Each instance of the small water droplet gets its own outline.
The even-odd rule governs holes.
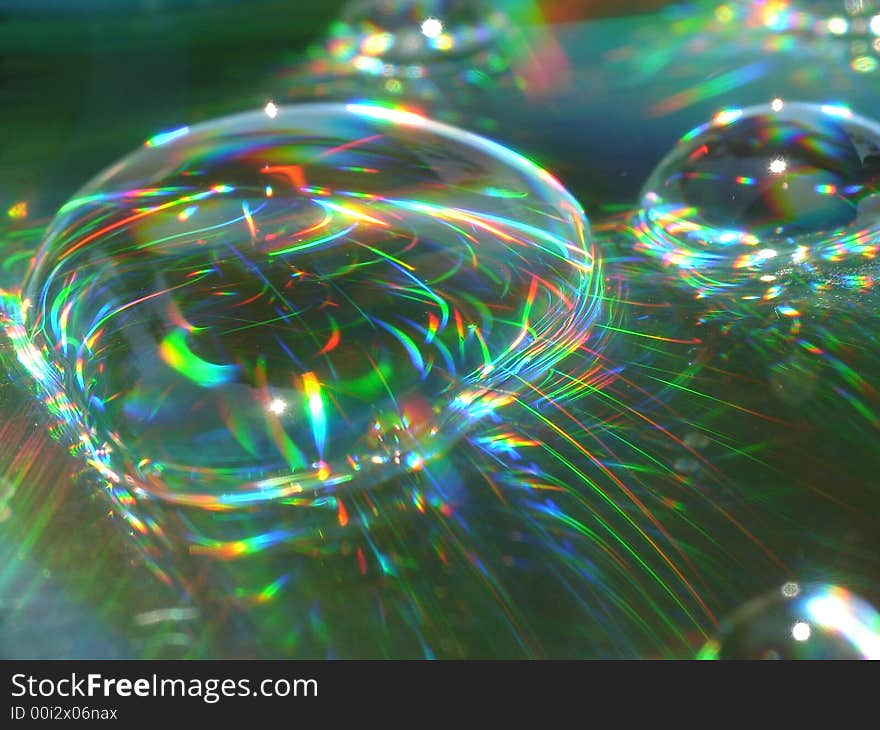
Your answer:
[[[841,587],[832,585],[788,582],[781,589],[749,602],[723,622],[718,638],[709,642],[700,653],[701,658],[718,659],[880,659],[880,613],[863,599]]]
[[[880,248],[877,235],[880,228],[880,125],[840,106],[786,102],[775,109],[770,105],[721,112],[710,122],[685,135],[677,146],[661,161],[645,185],[635,227],[640,246],[670,268],[679,272],[683,281],[706,294],[748,284],[759,286],[766,301],[778,297],[780,287],[794,274],[813,278],[861,267],[873,261]]]

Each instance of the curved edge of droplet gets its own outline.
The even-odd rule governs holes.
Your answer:
[[[113,444],[101,442],[86,413],[68,399],[63,390],[63,373],[56,372],[49,358],[43,356],[38,333],[29,333],[27,325],[27,279],[34,275],[32,270],[26,279],[23,293],[12,296],[5,332],[12,343],[19,365],[26,370],[41,399],[61,424],[54,435],[70,443],[77,452],[107,480],[124,484],[134,493],[168,502],[221,510],[242,508],[265,502],[281,501],[309,493],[325,496],[344,483],[350,489],[356,481],[368,487],[376,481],[369,476],[375,471],[369,463],[355,471],[331,469],[326,463],[315,464],[312,471],[294,474],[275,474],[250,481],[236,478],[227,490],[171,489],[160,473],[152,471],[147,459],[131,464],[114,452]],[[247,127],[261,123],[268,126],[283,126],[278,117],[297,114],[349,114],[375,122],[419,127],[500,159],[527,179],[547,184],[559,197],[558,205],[568,212],[577,240],[565,241],[564,245],[577,249],[583,262],[584,284],[581,293],[581,307],[568,318],[560,332],[561,345],[573,351],[579,347],[599,315],[602,283],[598,254],[591,236],[587,217],[580,205],[554,176],[545,170],[507,147],[475,134],[410,112],[368,104],[343,104],[321,103],[274,107],[208,121],[152,137],[142,148],[131,153],[93,178],[59,211],[59,215],[87,201],[90,194],[147,149],[184,144],[189,135],[211,130],[219,124]],[[506,404],[502,391],[497,398],[488,400],[476,413],[467,407],[467,396],[451,406],[454,417],[479,420]],[[382,481],[419,469],[434,456],[428,450],[412,460],[401,459],[401,467],[383,475]],[[188,481],[198,481],[185,477],[174,480],[176,488]],[[45,239],[51,241],[51,225]],[[511,377],[522,377],[522,373],[512,373]],[[192,469],[181,469],[181,474]]]

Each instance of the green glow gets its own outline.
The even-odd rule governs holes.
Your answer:
[[[236,367],[232,365],[219,365],[203,360],[192,352],[187,342],[185,333],[181,330],[175,330],[167,335],[159,346],[159,353],[163,361],[171,367],[201,387],[216,387],[233,379],[237,371]]]

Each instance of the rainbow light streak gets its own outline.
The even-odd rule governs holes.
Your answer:
[[[388,107],[375,104],[350,104],[346,106],[346,110],[359,115],[384,122],[389,122],[395,124],[414,126],[425,126],[428,120],[423,115],[397,107]]]
[[[306,395],[308,407],[308,416],[312,425],[312,430],[319,456],[323,458],[324,447],[326,439],[327,425],[320,383],[313,372],[308,372],[302,375],[303,387]]]
[[[185,331],[177,330],[168,334],[159,346],[158,351],[161,358],[167,365],[199,385],[207,388],[216,387],[233,379],[237,371],[235,366],[210,363],[200,358],[192,352],[187,343]]]
[[[734,89],[749,84],[765,75],[770,65],[765,61],[759,61],[721,74],[709,80],[699,83],[684,91],[676,93],[649,108],[648,114],[655,117],[667,115],[679,111],[699,102],[718,97]],[[729,124],[731,120],[716,117],[715,123],[719,125]]]
[[[189,134],[190,129],[187,125],[183,127],[179,128],[155,135],[144,143],[145,147],[152,148],[159,147],[165,145],[181,138]]]
[[[806,604],[806,612],[808,617],[821,627],[839,634],[854,646],[865,659],[880,660],[880,614],[868,604],[854,597],[844,589],[830,586],[825,592],[810,597]]]

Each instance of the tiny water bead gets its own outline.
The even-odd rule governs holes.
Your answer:
[[[874,79],[880,71],[880,0],[729,0],[723,4],[709,5],[705,12],[701,42],[711,42],[713,50],[737,59],[747,69],[750,65],[745,57],[760,54],[765,58],[778,55],[778,60],[792,72],[784,88],[803,87],[807,81],[817,89],[823,84],[839,93],[845,90],[850,93],[860,85],[860,79]]]
[[[787,582],[777,591],[748,603],[723,622],[719,638],[706,644],[700,652],[698,659],[880,659],[880,613],[866,601],[843,587],[824,584],[802,584]]]
[[[778,283],[776,278],[795,272],[811,276],[828,276],[872,263],[880,247],[877,230],[880,226],[880,125],[838,105],[794,103],[775,98],[769,105],[721,111],[708,123],[688,133],[658,165],[643,189],[641,206],[634,225],[640,247],[669,267],[679,270],[687,283],[701,289],[722,289],[748,282]]]
[[[470,56],[495,44],[509,29],[509,22],[505,14],[482,0],[354,0],[346,5],[339,20],[331,29],[328,50],[335,59],[350,62],[359,70],[386,76],[416,76],[423,72],[425,64]]]
[[[329,99],[343,101],[354,99],[401,99],[430,108],[433,116],[455,117],[451,107],[471,107],[475,102],[475,94],[489,86],[512,87],[511,67],[513,58],[521,54],[520,39],[515,26],[505,13],[483,0],[353,0],[343,8],[340,18],[329,27],[324,40],[307,51],[308,61],[283,72],[286,98],[294,100]]]
[[[313,104],[268,108],[158,135],[89,183],[59,211],[24,282],[17,307],[6,306],[7,335],[50,410],[86,460],[110,480],[171,501],[229,508],[269,500],[294,500],[339,488],[372,485],[401,472],[420,469],[467,430],[546,378],[563,359],[580,349],[600,311],[602,280],[583,210],[555,179],[520,156],[488,140],[410,113],[363,105]]]
[[[875,21],[874,17],[880,10],[880,2],[876,0],[740,0],[734,3],[727,3],[715,9],[715,16],[721,23],[744,25],[748,28],[773,32],[846,39],[880,36],[880,21]]]

